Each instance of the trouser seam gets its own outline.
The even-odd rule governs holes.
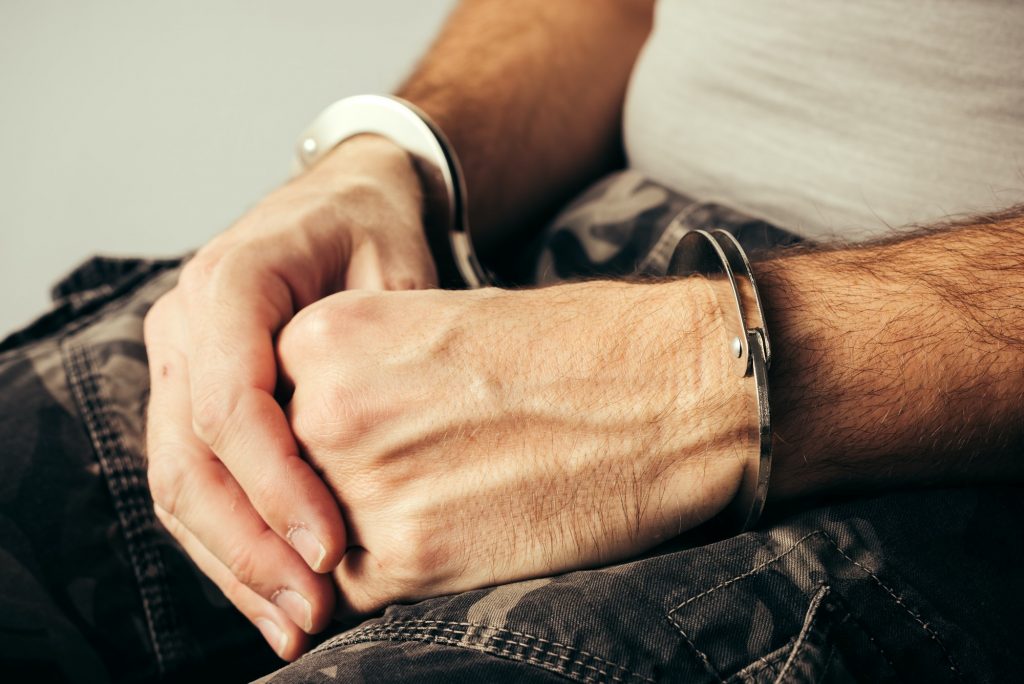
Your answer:
[[[321,652],[368,641],[424,641],[474,650],[529,663],[582,682],[610,681],[615,682],[637,681],[654,684],[655,680],[632,671],[624,666],[586,651],[526,633],[479,623],[425,620],[407,620],[373,624],[339,636],[317,649]],[[475,638],[478,642],[464,640]]]
[[[158,670],[162,675],[168,673],[184,660],[187,653],[171,595],[165,581],[167,573],[155,541],[155,519],[150,503],[144,467],[128,450],[120,434],[112,425],[112,420],[100,396],[94,354],[88,347],[66,344],[63,355],[67,379],[80,409],[85,426],[108,488],[126,545],[132,570],[135,577]]]

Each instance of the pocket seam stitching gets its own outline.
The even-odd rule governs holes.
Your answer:
[[[614,662],[580,649],[522,632],[480,623],[412,619],[378,623],[349,632],[317,649],[321,652],[357,643],[382,640],[393,641],[426,641],[484,652],[534,664],[566,676],[581,677],[583,681],[598,681],[593,678],[599,676],[618,683],[626,681],[616,671],[629,678],[651,684],[655,681]],[[471,629],[506,634],[514,638],[505,638],[488,633],[484,638],[486,642],[503,642],[507,647],[501,647],[484,643],[466,643],[460,638],[474,635]],[[546,662],[533,656],[523,656],[508,650],[508,645],[524,647],[545,657],[551,657],[557,662]],[[583,669],[593,670],[594,675],[577,673],[563,665],[564,660]],[[588,659],[612,667],[612,672],[587,663],[582,659]],[[461,639],[430,633],[432,630],[447,632]],[[554,648],[564,649],[569,655],[555,653]]]
[[[787,556],[814,536],[822,537],[827,542],[848,562],[864,573],[900,607],[909,615],[912,619],[938,647],[942,653],[955,681],[961,681],[963,676],[950,651],[931,625],[921,618],[920,613],[911,608],[903,598],[887,585],[873,572],[847,554],[833,537],[824,530],[819,529],[805,535],[791,545],[788,549],[740,574],[685,600],[670,610],[666,617],[676,630],[699,658],[707,671],[722,684],[726,681],[713,665],[706,653],[698,648],[675,617],[676,613],[689,604],[712,593],[758,573]]]
[[[781,670],[774,680],[775,684],[784,683],[784,677],[791,668],[803,646],[807,643],[808,638],[817,625],[820,615],[820,609],[823,603],[828,596],[830,591],[828,585],[823,585],[813,596],[807,609],[808,616],[801,628]]]
[[[675,616],[677,612],[687,605],[712,593],[753,575],[772,565],[787,556],[812,537],[824,534],[821,529],[807,534],[792,544],[788,549],[772,558],[756,565],[747,571],[725,581],[690,598],[673,608],[666,616],[669,621],[698,657],[705,669],[721,684],[725,684],[725,679],[712,664],[706,653],[699,648],[687,634]]]
[[[826,532],[821,531],[822,535],[836,550],[842,557],[865,573],[903,609],[937,645],[943,654],[953,676],[956,681],[962,680],[963,675],[953,658],[951,653],[936,631],[914,610],[893,589],[888,586],[873,572],[847,554],[839,545],[836,540]]]
[[[737,682],[754,681],[761,672],[770,670],[773,680],[778,674],[777,666],[793,648],[796,638],[791,638],[785,643],[769,653],[760,656],[755,660],[748,664],[731,676],[727,682],[731,684]]]

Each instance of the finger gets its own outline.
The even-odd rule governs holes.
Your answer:
[[[236,579],[264,598],[275,603],[301,628],[310,633],[326,627],[333,609],[334,594],[328,576],[315,574],[286,542],[268,527],[251,505],[245,494],[227,470],[191,432],[188,387],[184,358],[169,348],[157,344],[150,347],[151,387],[148,433],[149,474],[153,497],[158,506],[191,531],[201,544],[235,575]]]
[[[345,289],[386,290],[403,290],[435,288],[438,284],[436,268],[425,239],[399,240],[376,240],[368,238],[354,246],[346,274]]]
[[[191,382],[192,420],[196,433],[213,450],[248,496],[257,512],[277,534],[291,543],[313,569],[322,573],[336,566],[345,550],[344,527],[334,496],[309,465],[301,458],[284,415],[273,396],[277,376],[272,334],[292,312],[288,285],[280,278],[267,277],[266,270],[251,262],[226,260],[186,288],[186,305],[190,327],[190,343],[187,353]]]
[[[156,514],[163,525],[179,543],[202,572],[213,581],[231,603],[256,626],[272,649],[283,659],[291,661],[300,656],[308,648],[308,638],[282,610],[237,580],[230,570],[222,563],[180,522],[160,507],[156,507]]]

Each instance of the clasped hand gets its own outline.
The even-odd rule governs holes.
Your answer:
[[[394,603],[606,563],[631,556],[711,517],[730,500],[739,483],[751,414],[721,351],[719,320],[709,289],[698,281],[653,284],[583,283],[536,290],[435,291],[436,275],[423,237],[417,180],[403,152],[379,138],[348,141],[302,178],[278,190],[188,263],[176,288],[159,300],[146,318],[145,335],[151,370],[151,393],[147,423],[149,478],[157,516],[201,569],[259,629],[281,658],[294,659],[333,616],[365,614]]]
[[[305,308],[281,332],[278,348],[279,367],[290,397],[286,413],[302,451],[337,497],[347,529],[347,551],[334,573],[343,612],[368,613],[394,603],[607,563],[634,555],[711,517],[733,497],[744,464],[734,436],[752,416],[730,392],[725,353],[709,356],[722,364],[704,361],[698,307],[665,299],[679,295],[678,287],[596,282],[517,292],[494,290],[471,291],[341,292]],[[657,319],[667,313],[668,329],[657,329]]]

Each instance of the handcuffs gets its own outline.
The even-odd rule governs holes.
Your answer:
[[[478,261],[470,237],[466,211],[466,191],[459,162],[451,145],[438,126],[420,108],[395,96],[359,95],[339,100],[325,109],[300,136],[292,171],[300,174],[343,141],[361,134],[375,134],[389,139],[408,152],[422,184],[424,196],[424,223],[427,239],[436,263],[441,287],[452,289],[485,287],[494,283],[494,276]],[[715,292],[724,318],[725,337],[723,350],[732,360],[733,374],[745,382],[749,379],[758,419],[756,447],[748,454],[739,490],[725,510],[714,519],[740,532],[753,528],[761,515],[767,495],[771,466],[771,427],[767,373],[771,362],[771,349],[761,300],[747,254],[734,236],[722,229],[686,231],[675,249],[667,271],[670,276],[697,275],[706,276]]]
[[[761,299],[748,257],[737,239],[724,229],[691,230],[683,234],[669,263],[668,274],[673,276],[700,275],[706,277],[715,293],[724,321],[725,336],[723,350],[731,359],[732,373],[745,381],[749,378],[758,419],[755,449],[748,454],[739,490],[731,502],[719,516],[719,522],[741,532],[752,528],[760,518],[767,496],[771,468],[772,440],[767,373],[771,362],[771,348]]]
[[[343,141],[361,134],[375,134],[389,139],[408,153],[419,177],[423,191],[424,209],[424,223],[428,243],[436,263],[440,286],[447,289],[476,288],[493,283],[493,275],[482,266],[476,256],[469,235],[466,211],[466,193],[460,165],[451,145],[438,126],[416,106],[397,97],[374,95],[357,95],[337,101],[321,112],[300,136],[293,163],[293,175],[297,175],[312,165]]]

